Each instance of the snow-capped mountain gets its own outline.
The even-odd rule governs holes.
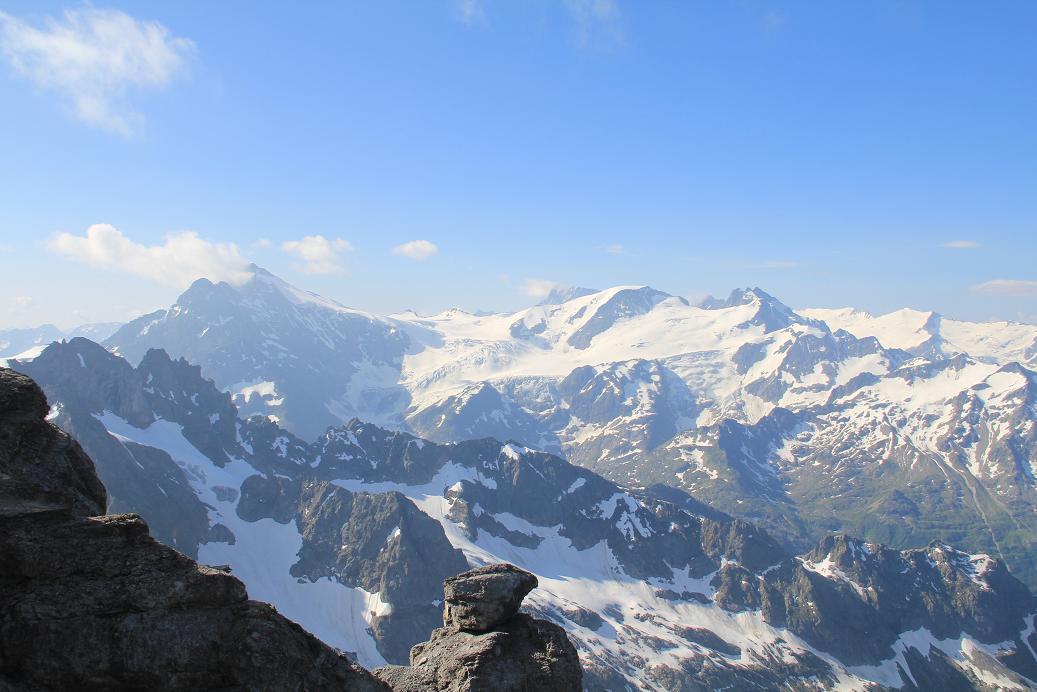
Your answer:
[[[976,323],[948,319],[936,313],[905,309],[878,316],[848,308],[838,309],[811,309],[799,311],[805,316],[826,322],[832,329],[842,329],[860,338],[874,336],[886,346],[902,349],[916,355],[946,357],[964,353],[979,361],[993,363],[1019,362],[1032,368],[1037,364],[1037,326],[1008,322]]]
[[[292,286],[254,265],[249,281],[239,286],[199,279],[168,309],[145,315],[125,325],[104,343],[136,364],[150,348],[158,347],[198,365],[222,388],[233,393],[235,402],[245,413],[262,412],[311,440],[330,426],[357,416],[381,421],[380,411],[406,410],[408,395],[398,384],[401,360],[409,341],[394,323],[342,305]]]
[[[902,549],[942,539],[970,550],[1000,555],[1018,577],[1037,589],[1037,504],[1032,383],[1037,327],[1019,324],[961,322],[906,310],[877,318],[849,310],[794,310],[760,289],[735,290],[727,299],[706,299],[697,305],[646,286],[572,290],[517,313],[473,314],[457,309],[426,317],[410,312],[379,318],[312,295],[257,268],[242,287],[198,281],[168,310],[134,320],[105,343],[135,363],[153,346],[199,365],[245,414],[261,413],[308,441],[354,417],[439,442],[492,437],[555,453],[627,487],[642,488],[661,483],[682,488],[734,515],[762,523],[791,550],[804,551],[830,531],[846,530]]]
[[[888,687],[1030,689],[1037,678],[1036,600],[996,557],[959,552],[943,543],[903,552],[841,536],[827,537],[809,553],[794,558],[764,531],[704,506],[672,487],[633,492],[551,454],[488,439],[439,444],[358,421],[335,427],[308,443],[263,417],[240,418],[230,395],[203,378],[199,368],[152,349],[136,367],[84,338],[52,345],[36,358],[14,364],[42,384],[52,406],[50,419],[76,436],[93,458],[117,508],[141,512],[157,537],[208,564],[227,565],[257,599],[268,601],[329,644],[354,653],[367,666],[404,659],[409,646],[427,636],[440,617],[442,578],[470,565],[506,560],[537,574],[540,582],[529,609],[562,625],[580,651],[588,689],[792,686],[803,689]],[[610,372],[602,387],[626,378],[658,375],[649,368],[640,374]],[[581,392],[589,386],[580,378],[571,386]]]

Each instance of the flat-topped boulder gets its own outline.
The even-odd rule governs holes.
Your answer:
[[[582,670],[576,650],[563,629],[556,624],[518,612],[523,599],[538,584],[535,576],[510,564],[500,563],[471,570],[445,580],[444,627],[434,631],[428,641],[414,646],[410,653],[410,666],[386,666],[375,671],[375,675],[397,692],[576,692],[582,689]]]
[[[444,583],[444,626],[460,631],[486,632],[516,615],[525,596],[538,585],[536,576],[511,564],[499,563],[476,568],[447,579]]]

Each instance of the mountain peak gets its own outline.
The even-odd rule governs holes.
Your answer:
[[[707,309],[721,309],[746,305],[754,303],[765,303],[779,305],[783,305],[778,299],[758,287],[734,288],[727,298],[722,300],[709,295],[700,302],[698,306]]]
[[[574,299],[597,293],[599,289],[595,289],[573,286],[558,286],[551,289],[547,296],[538,304],[539,306],[550,305],[559,305]]]

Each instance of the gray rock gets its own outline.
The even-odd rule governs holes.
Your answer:
[[[509,564],[495,564],[473,569],[444,581],[444,624],[449,628],[474,632],[488,631],[514,616],[518,611],[524,598],[539,583],[534,575]]]
[[[558,625],[519,613],[490,632],[479,634],[442,628],[435,631],[428,642],[415,646],[411,654],[412,669],[420,681],[434,680],[434,689],[446,692],[477,692],[481,691],[520,692],[576,691],[581,689],[582,672],[576,650]],[[400,686],[393,689],[401,690],[429,688]]]
[[[582,670],[577,652],[562,627],[517,611],[522,600],[537,584],[536,577],[509,564],[495,564],[471,570],[445,581],[444,590],[447,599],[444,609],[445,627],[434,630],[429,641],[413,646],[410,656],[411,667],[388,666],[375,670],[375,675],[397,692],[520,692],[547,691],[568,692],[582,689]]]
[[[0,367],[0,514],[15,514],[59,508],[76,516],[89,516],[103,513],[107,503],[107,493],[94,472],[90,459],[70,436],[45,421],[49,406],[44,394],[30,378]]]
[[[184,471],[165,451],[119,440],[108,432],[96,416],[105,411],[113,412],[132,425],[145,427],[157,418],[152,406],[158,398],[155,392],[168,395],[168,390],[157,390],[148,384],[150,372],[133,368],[124,360],[83,337],[52,344],[36,359],[16,364],[19,370],[39,383],[54,407],[51,422],[74,437],[94,461],[95,469],[108,493],[108,510],[115,513],[134,513],[143,516],[155,538],[191,557],[196,557],[199,543],[204,542],[209,528],[207,511],[194,492]],[[183,419],[167,405],[160,416],[171,420]],[[191,396],[182,396],[179,400],[191,402]],[[103,514],[104,508],[92,514]]]

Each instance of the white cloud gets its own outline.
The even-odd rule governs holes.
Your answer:
[[[392,253],[404,256],[415,261],[422,261],[434,255],[438,252],[438,246],[427,240],[419,240],[421,239],[407,242],[392,248]]]
[[[162,245],[146,246],[132,241],[112,225],[105,224],[93,224],[87,230],[84,237],[66,233],[58,233],[47,242],[49,249],[70,259],[99,268],[122,271],[176,287],[183,287],[202,277],[215,281],[242,282],[249,277],[248,260],[241,256],[235,244],[210,242],[189,231],[167,235]]]
[[[130,135],[143,118],[130,107],[126,93],[132,89],[161,88],[186,71],[196,46],[188,39],[174,36],[159,22],[138,20],[120,11],[88,7],[66,10],[60,19],[47,18],[42,28],[32,26],[0,10],[0,52],[16,71],[42,87],[61,93],[70,100],[74,116],[86,123],[119,134]]]
[[[19,310],[25,310],[33,307],[35,302],[33,298],[28,296],[18,296],[13,299],[14,307]]]
[[[1037,281],[1025,280],[997,279],[978,284],[971,287],[972,292],[982,294],[1015,297],[1033,297],[1037,296]]]
[[[270,240],[265,238],[260,238],[255,241],[254,244],[257,248],[265,249],[269,248],[273,245]]]
[[[980,243],[970,240],[954,240],[942,244],[942,247],[953,249],[971,249],[980,247]]]
[[[286,241],[281,244],[281,250],[287,253],[296,255],[304,261],[298,268],[305,273],[314,274],[328,274],[342,272],[341,253],[353,251],[353,247],[348,241],[338,238],[330,240],[321,235],[315,235],[305,237],[296,241]]]
[[[616,244],[611,244],[605,247],[605,251],[610,254],[620,256],[629,254],[626,248],[622,244],[614,243]]]
[[[523,290],[526,295],[536,298],[545,298],[553,289],[565,287],[565,284],[550,280],[538,278],[526,278]]]

